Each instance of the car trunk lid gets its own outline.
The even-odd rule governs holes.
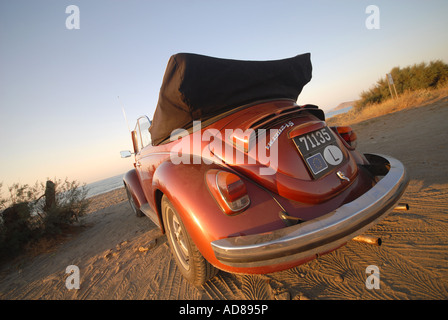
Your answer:
[[[331,128],[327,127],[320,110],[315,107],[305,107],[285,101],[257,105],[237,113],[220,130],[220,134],[216,136],[225,147],[215,148],[210,144],[210,151],[237,171],[253,180],[269,190],[285,198],[306,203],[320,203],[334,197],[351,185],[357,174],[357,166],[349,151],[345,148],[342,142]]]

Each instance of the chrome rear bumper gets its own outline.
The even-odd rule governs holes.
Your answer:
[[[265,233],[227,238],[214,241],[210,244],[216,257],[221,263],[233,267],[249,268],[280,264],[303,259],[335,249],[371,227],[391,211],[402,195],[406,188],[408,180],[404,167],[401,162],[389,156],[366,154],[366,156],[372,164],[369,169],[374,175],[384,175],[380,181],[367,192],[355,200],[342,206],[335,210],[318,218],[292,226]]]

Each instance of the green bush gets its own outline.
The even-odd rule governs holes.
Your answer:
[[[417,64],[403,68],[395,67],[389,72],[393,78],[396,90],[399,95],[407,91],[414,91],[420,89],[434,89],[442,86],[448,82],[448,65],[440,60],[436,60],[429,63],[430,64],[424,63]],[[377,104],[391,98],[391,96],[387,80],[384,78],[378,80],[376,84],[368,90],[360,93],[360,98],[355,105],[355,109],[360,110],[368,105]]]
[[[85,185],[81,186],[77,181],[59,180],[55,179],[55,182],[47,181],[45,185],[37,182],[34,186],[14,184],[9,188],[9,198],[3,198],[1,192],[0,195],[0,210],[4,210],[0,213],[0,260],[13,256],[20,252],[30,242],[62,232],[63,228],[78,220],[78,218],[85,214],[88,207],[89,202],[86,198],[87,194],[87,189]],[[2,184],[0,182],[0,192]]]

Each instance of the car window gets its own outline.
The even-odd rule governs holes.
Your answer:
[[[138,119],[137,131],[139,143],[139,150],[142,148],[147,146],[151,144],[151,136],[149,130],[151,123],[147,117],[143,116]]]

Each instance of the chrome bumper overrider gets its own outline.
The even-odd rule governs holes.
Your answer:
[[[269,232],[258,234],[220,239],[211,243],[216,258],[222,263],[229,266],[246,268],[253,267],[259,267],[284,263],[307,258],[336,248],[362,233],[387,215],[398,201],[406,188],[408,181],[404,167],[401,162],[389,156],[366,154],[366,156],[372,164],[369,169],[376,175],[384,175],[380,181],[367,192],[355,200],[342,206],[335,210],[318,218],[303,223]]]

